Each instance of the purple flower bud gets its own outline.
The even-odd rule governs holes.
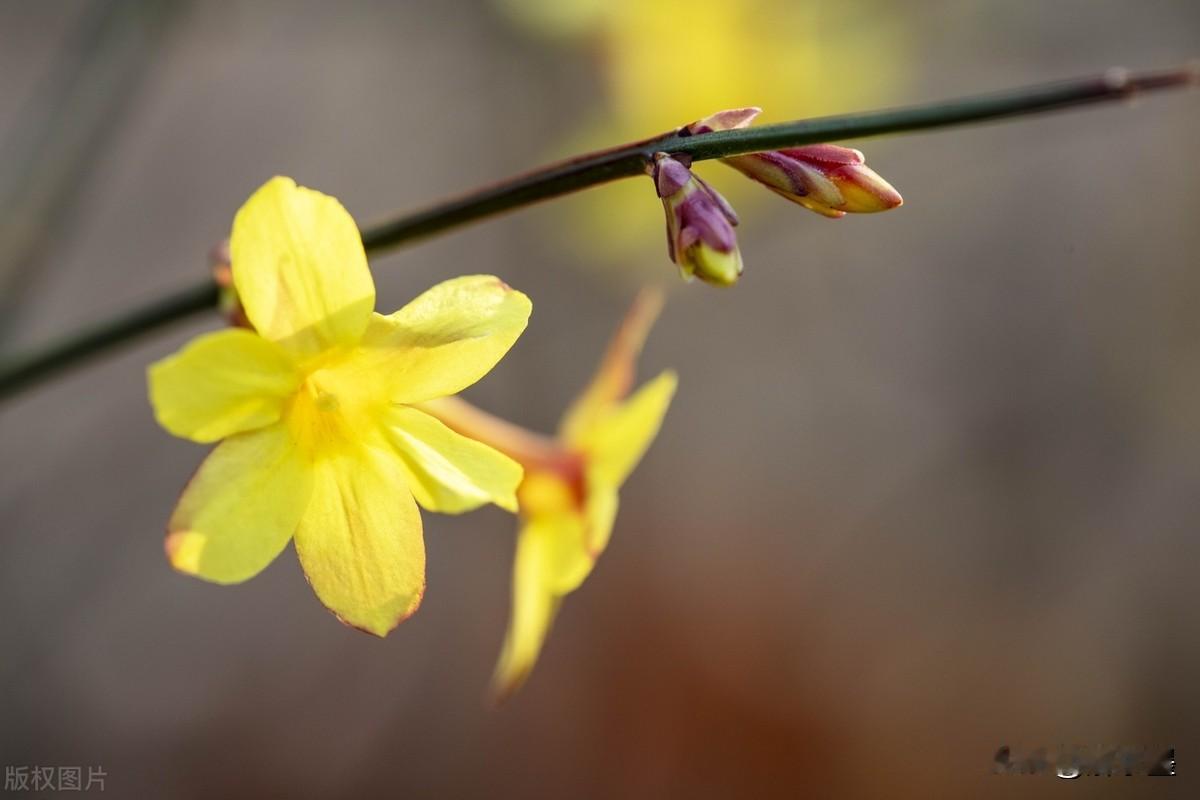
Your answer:
[[[666,218],[669,257],[679,266],[682,275],[688,279],[695,276],[708,283],[725,286],[735,283],[743,268],[734,228],[738,221],[732,207],[717,192],[696,176],[680,161],[660,152],[656,156],[652,175],[658,195],[663,201]]]

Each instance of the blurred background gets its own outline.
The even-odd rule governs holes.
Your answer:
[[[738,206],[746,274],[733,291],[679,283],[666,257],[660,206],[643,178],[497,219],[373,260],[385,311],[447,276],[492,271],[534,298],[534,320],[512,354],[467,396],[516,421],[548,431],[587,377],[638,284],[663,283],[671,298],[641,362],[644,377],[674,366],[682,386],[657,443],[626,488],[612,545],[585,586],[568,599],[529,684],[498,712],[483,703],[507,617],[515,521],[494,508],[458,518],[425,515],[429,589],[420,612],[381,642],[338,624],[313,597],[290,550],[254,581],[224,589],[173,573],[161,553],[165,519],[204,451],[157,428],[145,399],[144,366],[219,323],[214,314],[175,327],[6,402],[0,415],[0,764],[104,766],[108,794],[120,797],[1059,797],[1058,779],[989,775],[998,747],[1177,744],[1179,778],[1088,779],[1089,797],[1194,796],[1200,721],[1200,314],[1200,95],[1187,92],[1017,122],[854,143],[907,200],[898,212],[831,222],[786,203],[716,163],[698,169]],[[4,348],[31,344],[195,282],[242,200],[276,172],[339,197],[362,224],[589,147],[646,136],[726,107],[761,104],[766,122],[931,100],[1123,67],[1160,68],[1200,55],[1200,7],[1193,0],[817,2],[808,0],[493,0],[489,2],[0,2],[0,334]]]

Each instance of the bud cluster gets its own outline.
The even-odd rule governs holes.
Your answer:
[[[858,150],[826,143],[722,158],[722,162],[784,197],[826,217],[839,218],[848,213],[874,213],[898,207],[904,202],[897,191],[865,163],[864,155]],[[737,216],[723,197],[690,171],[687,158],[660,153],[655,156],[652,176],[666,212],[669,254],[686,278],[696,277],[716,285],[731,286],[742,272],[742,261],[733,228],[737,223]],[[680,135],[695,135],[747,127],[761,111],[754,107],[721,111],[680,129]]]

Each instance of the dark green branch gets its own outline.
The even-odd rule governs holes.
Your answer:
[[[925,105],[797,121],[693,136],[679,135],[673,131],[650,139],[560,162],[383,223],[363,231],[368,251],[396,246],[480,219],[617,179],[644,174],[655,153],[686,154],[696,161],[773,149],[954,126],[1025,115],[1129,97],[1137,93],[1183,86],[1197,81],[1196,70],[1182,69],[1134,74],[1112,69],[1104,75]]]
[[[159,299],[121,315],[75,332],[43,348],[6,358],[0,368],[0,398],[18,391],[66,367],[103,352],[118,344],[124,343],[155,329],[204,311],[215,309],[219,291],[214,283],[207,282]]]
[[[656,137],[554,164],[364,229],[363,242],[369,254],[424,238],[483,218],[618,179],[644,174],[657,151],[688,156],[695,161],[816,143],[957,126],[1127,98],[1135,94],[1195,84],[1199,81],[1195,67],[1156,72],[1128,73],[1117,69],[1092,77],[931,104],[696,135],[669,132]],[[6,359],[0,364],[0,399],[56,371],[171,322],[216,305],[217,291],[210,281],[168,298],[155,302],[115,320],[69,335],[41,349]]]

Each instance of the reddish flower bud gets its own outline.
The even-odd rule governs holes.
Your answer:
[[[664,153],[658,153],[652,174],[658,195],[663,201],[666,218],[669,256],[679,267],[682,275],[688,279],[694,276],[714,285],[729,286],[736,282],[742,271],[742,262],[734,230],[738,220],[732,208],[718,193],[690,171],[684,163]]]
[[[738,109],[731,109],[720,111],[684,127],[687,134],[693,135],[741,128],[746,127],[761,113],[761,109],[757,107],[747,107]]]
[[[865,164],[864,156],[859,150],[828,144],[819,144],[729,157],[721,160],[780,195],[824,216],[836,218],[848,213],[870,213],[888,210],[902,205],[902,197],[890,184]],[[689,133],[696,134],[747,127],[760,111],[756,107],[718,112],[683,128]]]

